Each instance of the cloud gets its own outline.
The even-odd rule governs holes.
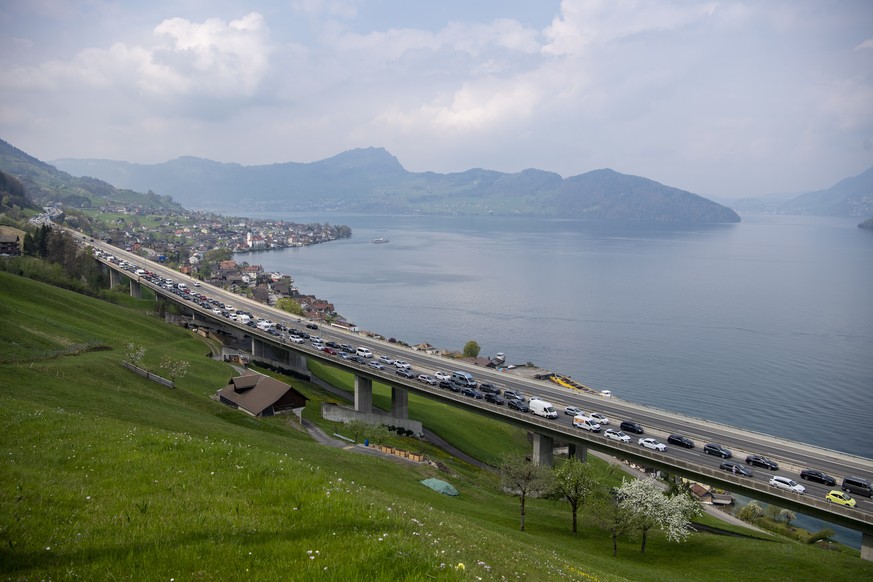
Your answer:
[[[856,50],[869,49],[873,49],[873,39],[867,39],[856,47]]]
[[[99,89],[115,88],[122,91],[142,90],[153,96],[168,98],[179,96],[207,96],[211,99],[234,98],[252,96],[268,71],[270,54],[269,31],[262,16],[257,13],[250,13],[242,18],[227,22],[211,18],[199,24],[179,17],[164,20],[153,30],[153,43],[146,47],[117,42],[107,49],[91,48],[82,50],[68,61],[54,59],[35,67],[19,67],[13,76],[4,82],[20,87],[73,90],[89,87]]]

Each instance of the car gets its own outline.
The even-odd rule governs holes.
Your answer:
[[[335,350],[336,350],[340,349],[340,345],[337,343],[333,341],[329,341],[325,342],[326,346]]]
[[[306,324],[306,326],[308,329],[317,330],[319,329],[317,324],[311,323]]]
[[[771,470],[777,470],[779,466],[776,462],[771,460],[768,458],[761,455],[755,454],[751,454],[746,457],[745,462],[750,465],[752,465]]]
[[[529,412],[529,408],[527,404],[522,400],[513,398],[511,399],[506,399],[507,407],[516,410],[520,412]]]
[[[369,368],[370,367],[379,370],[384,370],[384,365],[380,362],[376,361],[372,361],[368,363]]]
[[[311,335],[309,338],[310,342],[315,343],[323,343],[323,342],[322,338],[316,335]]]
[[[394,364],[396,368],[401,369],[408,369],[412,366],[406,362],[402,360],[395,360]]]
[[[438,372],[435,372],[434,377],[441,381],[448,381],[451,379],[451,375],[445,372],[440,371],[436,371]]]
[[[287,339],[293,343],[299,344],[303,344],[304,343],[304,339],[296,335],[292,335]]]
[[[620,422],[620,430],[634,433],[639,434],[644,434],[644,430],[639,423],[632,421],[626,421],[628,420]]]
[[[477,399],[483,399],[483,394],[477,390],[473,388],[469,387],[461,387],[461,393],[462,395]]]
[[[403,368],[401,368],[396,370],[396,374],[402,377],[409,378],[415,378],[415,374],[413,374],[410,370]]]
[[[564,409],[564,414],[574,416],[584,416],[584,412],[580,408],[573,406],[566,406]]]
[[[662,452],[666,452],[667,446],[653,438],[649,437],[647,438],[641,438],[638,440],[638,444],[647,448],[655,450]]]
[[[774,476],[769,479],[769,484],[777,488],[801,494],[805,493],[805,487],[797,483],[793,480],[787,477],[779,476]]]
[[[429,375],[425,374],[422,374],[418,375],[417,380],[423,383],[430,385],[436,385],[437,382],[436,382],[435,378]]]
[[[359,356],[352,354],[353,355],[349,355],[348,360],[359,364],[365,365],[367,364],[367,360]]]
[[[608,417],[600,413],[595,412],[588,415],[592,418],[602,425],[609,425],[610,422]]]
[[[363,358],[373,358],[373,354],[370,349],[362,346],[359,346],[355,351],[356,355]]]
[[[387,355],[380,355],[379,360],[380,361],[385,364],[389,365],[393,365],[395,364],[395,360],[389,356]]]
[[[712,443],[708,443],[704,445],[703,450],[704,453],[712,455],[721,457],[727,459],[732,457],[732,452],[726,448],[718,444]]]
[[[856,500],[843,491],[837,490],[831,490],[825,497],[825,501],[849,507],[855,507],[856,503]]]
[[[672,434],[668,436],[667,443],[687,448],[694,448],[694,443],[691,439],[680,434]]]
[[[488,383],[479,383],[478,389],[484,394],[490,394],[499,395],[501,390],[492,384]]]
[[[336,355],[337,353],[335,350],[325,345],[325,347],[321,350],[325,353],[329,355]]]
[[[504,399],[497,394],[491,393],[484,393],[484,399],[488,402],[498,405],[504,404]]]
[[[604,436],[609,439],[616,440],[624,443],[628,443],[632,440],[628,435],[623,432],[619,430],[612,429],[608,429],[604,432]]]
[[[539,401],[544,400],[544,399],[538,396],[531,396],[529,400],[531,402],[535,401]]]
[[[800,477],[805,480],[813,481],[824,484],[828,486],[835,486],[837,482],[835,478],[821,471],[807,468],[801,471]]]
[[[455,386],[450,381],[446,380],[440,380],[437,386],[444,389],[448,389],[453,391],[457,391]]]
[[[525,398],[523,393],[519,391],[513,390],[504,390],[503,397],[508,400],[513,399],[518,400],[524,402]]]
[[[745,477],[753,477],[753,474],[752,470],[741,464],[737,462],[733,461],[728,461],[726,460],[721,463],[719,468],[722,470],[729,471],[736,475],[739,475]]]

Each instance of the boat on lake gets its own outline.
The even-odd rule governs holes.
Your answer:
[[[389,242],[389,240],[381,236],[372,240],[372,242],[376,244],[387,243]]]

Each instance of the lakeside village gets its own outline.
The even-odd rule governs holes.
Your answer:
[[[304,224],[281,220],[229,217],[207,212],[182,210],[157,214],[136,205],[126,206],[116,205],[100,209],[101,214],[89,221],[81,215],[71,215],[56,207],[46,207],[43,214],[30,220],[34,225],[63,223],[88,233],[95,238],[163,264],[191,277],[276,307],[282,299],[290,299],[300,305],[302,315],[313,320],[355,327],[335,311],[333,303],[315,296],[302,294],[294,285],[292,275],[275,272],[267,274],[261,265],[235,261],[232,255],[306,246],[352,237],[352,232],[349,226],[313,223]]]

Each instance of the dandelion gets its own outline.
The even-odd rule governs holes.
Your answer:
[[[465,571],[465,566],[464,564],[459,562],[456,567],[457,570],[461,571]]]

